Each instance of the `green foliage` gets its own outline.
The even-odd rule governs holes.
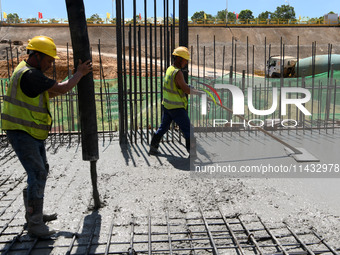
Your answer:
[[[20,23],[20,19],[17,13],[11,13],[7,15],[7,22],[10,23]]]
[[[103,21],[99,16],[97,13],[95,14],[94,14],[89,18],[87,20],[88,23],[97,24],[99,24],[103,22]]]
[[[232,13],[233,12],[228,12],[228,21],[235,21],[236,19],[236,14]]]
[[[30,19],[26,19],[26,23],[39,23],[39,20],[35,18],[28,18]]]
[[[59,22],[59,21],[53,18],[49,21],[54,24],[60,23]]]
[[[216,18],[219,20],[223,20],[225,23],[226,17],[226,10],[220,10],[222,11],[218,11]]]
[[[271,12],[267,11],[263,12],[258,15],[258,19],[269,19],[269,15],[272,17],[273,14]]]
[[[276,10],[273,14],[271,18],[282,19],[295,19],[295,12],[294,7],[293,7],[289,5],[281,5],[276,8]]]
[[[238,18],[242,20],[253,19],[254,19],[253,12],[247,9],[246,10],[242,10],[239,14],[239,17]]]
[[[203,11],[199,11],[201,12],[195,12],[191,18],[191,20],[204,20],[205,16],[204,18],[204,14],[206,14],[206,18],[209,19],[213,19],[213,16],[211,14],[207,14]]]

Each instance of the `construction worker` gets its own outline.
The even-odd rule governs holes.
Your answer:
[[[75,87],[82,77],[92,71],[92,64],[89,59],[83,63],[80,60],[75,74],[69,80],[59,83],[54,80],[47,77],[44,74],[58,57],[55,43],[51,38],[44,36],[37,36],[29,40],[26,50],[29,55],[27,60],[20,63],[14,71],[10,80],[6,96],[4,98],[4,105],[3,112],[1,116],[2,122],[2,129],[6,131],[8,139],[11,144],[27,174],[27,180],[28,186],[23,191],[23,195],[26,212],[25,216],[27,223],[27,230],[29,235],[42,238],[52,236],[56,232],[49,228],[44,222],[56,219],[56,214],[50,215],[43,215],[43,209],[44,191],[49,168],[46,157],[46,153],[44,141],[48,136],[52,123],[49,105],[49,98],[63,94]]]
[[[153,136],[151,142],[149,154],[152,155],[157,155],[159,144],[163,136],[169,129],[171,122],[175,121],[181,130],[186,140],[186,148],[191,157],[196,157],[196,141],[193,133],[193,129],[187,111],[188,100],[187,99],[186,94],[190,94],[190,92],[199,93],[199,92],[189,87],[185,81],[184,76],[181,70],[186,67],[190,58],[190,53],[186,47],[180,46],[175,49],[172,54],[174,57],[174,63],[168,68],[164,79],[163,92],[163,99],[162,103],[163,111],[162,122],[160,126]]]

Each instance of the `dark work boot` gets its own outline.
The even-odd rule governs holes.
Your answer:
[[[39,199],[39,200],[30,201],[28,204],[27,218],[28,222],[27,229],[29,235],[33,237],[44,238],[48,238],[52,235],[56,233],[56,231],[48,227],[43,221],[43,199]]]
[[[196,139],[197,138],[193,137],[189,139],[186,139],[186,148],[189,154],[189,158],[190,158],[194,159],[197,158],[196,144]]]
[[[26,213],[25,214],[26,223],[24,225],[24,229],[28,228],[27,227],[28,219],[28,207],[27,192],[27,188],[24,188],[23,191],[23,199]],[[57,214],[55,213],[51,214],[43,214],[43,222],[47,222],[52,221],[57,219]]]
[[[155,134],[154,134],[152,138],[150,146],[149,155],[157,155],[159,154],[158,147],[159,149],[159,144],[162,138],[162,136]]]

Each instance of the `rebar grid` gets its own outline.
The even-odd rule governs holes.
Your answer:
[[[224,45],[216,45],[215,36],[211,43],[213,48],[200,45],[200,38],[197,34],[196,48],[191,47],[191,55],[192,61],[188,72],[190,75],[189,82],[197,88],[204,88],[203,84],[208,84],[213,86],[218,83],[231,84],[241,89],[246,98],[248,86],[253,89],[253,104],[256,109],[261,110],[268,109],[272,103],[272,89],[277,87],[279,95],[282,87],[299,87],[309,89],[312,99],[306,106],[313,116],[306,117],[295,107],[288,105],[286,117],[281,115],[281,103],[275,112],[266,118],[275,121],[268,129],[281,131],[288,128],[281,125],[282,119],[295,119],[297,124],[294,128],[289,128],[289,132],[302,130],[304,132],[331,132],[340,127],[339,112],[339,95],[338,74],[333,68],[332,62],[333,46],[328,44],[329,68],[325,77],[321,78],[314,74],[309,77],[270,79],[266,77],[259,77],[255,75],[255,69],[260,65],[265,65],[266,61],[255,59],[255,49],[253,45],[237,42],[233,37],[231,42]],[[122,45],[129,43],[128,50],[122,54],[123,86],[123,98],[119,97],[116,80],[108,81],[104,72],[100,39],[96,46],[99,56],[99,70],[100,78],[97,83],[97,90],[95,94],[97,106],[98,129],[103,139],[113,139],[119,129],[118,125],[120,113],[124,110],[124,131],[131,143],[140,142],[149,142],[150,136],[158,126],[161,118],[161,108],[163,76],[167,64],[170,64],[170,48],[172,49],[175,36],[173,28],[164,24],[156,27],[135,25],[122,28]],[[80,142],[81,135],[79,127],[78,100],[77,90],[74,89],[66,94],[51,100],[51,107],[53,120],[53,125],[50,137],[57,143],[64,143],[67,138],[55,134],[68,134],[68,141],[73,134],[77,134]],[[232,115],[209,103],[207,116],[203,116],[200,111],[201,107],[201,100],[196,96],[189,101],[190,116],[196,131],[205,132],[215,132],[208,118],[232,120]],[[218,91],[222,99],[223,104],[231,108],[233,101],[231,95],[228,91]],[[18,61],[18,52],[16,57],[10,54],[7,60],[9,77]],[[265,59],[274,53],[274,47],[265,37],[264,52]],[[3,105],[3,101],[8,83],[2,80],[0,85],[0,109]],[[285,59],[285,50],[288,46],[281,39],[281,44],[275,47],[280,49],[280,58]],[[231,67],[227,68],[226,45],[232,48],[231,57]],[[249,119],[259,119],[263,120],[263,116],[257,116],[253,114],[246,108],[245,116]],[[316,43],[312,42],[313,71],[315,69]],[[221,132],[227,132],[235,130],[242,131],[240,127],[236,125],[232,128],[225,126]],[[246,49],[246,59],[241,60],[237,52]],[[296,58],[300,59],[299,52],[300,45],[299,37],[297,41]],[[166,141],[174,141],[173,136],[169,140],[169,134],[173,135],[173,128],[166,137]],[[71,61],[67,44],[67,62]],[[289,95],[289,99],[298,98],[298,94]],[[208,64],[205,58],[212,55],[214,55]],[[55,68],[53,76],[60,80],[66,77],[56,77]],[[225,73],[225,69],[231,69],[229,73]],[[10,44],[8,49],[10,53],[12,45]],[[248,132],[252,128],[243,128]],[[145,39],[144,46],[141,39]],[[160,59],[157,58],[160,50]],[[265,67],[263,73],[267,74]]]
[[[77,228],[74,233],[64,237],[57,236],[47,240],[29,238],[17,218],[23,206],[22,204],[17,210],[6,208],[6,213],[0,216],[0,254],[49,254],[55,252],[59,254],[164,254],[322,254],[338,254],[340,248],[333,247],[312,228],[298,231],[284,222],[266,222],[255,214],[246,214],[228,215],[217,205],[218,210],[206,210],[200,207],[194,212],[187,212],[186,215],[171,216],[178,213],[166,211],[163,217],[152,217],[151,212],[146,216],[132,216],[128,222],[117,224],[113,216],[107,232],[102,235],[107,235],[106,242],[99,242],[98,234],[100,230],[97,229],[103,219],[97,210],[86,217],[91,219],[91,223],[84,225],[85,217],[79,217]],[[12,198],[14,202],[17,198]]]

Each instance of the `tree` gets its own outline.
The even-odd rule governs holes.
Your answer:
[[[228,12],[228,21],[235,21],[236,19],[236,14],[232,13],[233,12]]]
[[[219,20],[223,20],[225,23],[226,17],[226,10],[221,10],[220,12],[219,10],[216,16],[217,19]]]
[[[254,19],[254,17],[252,11],[251,11],[247,9],[246,10],[242,10],[239,14],[239,17],[238,18],[242,20],[253,19]]]
[[[293,7],[289,5],[281,5],[283,6],[278,6],[275,12],[273,13],[272,18],[283,19],[295,19],[295,12],[294,7]]]
[[[26,23],[39,23],[39,20],[36,18],[28,18],[27,20],[26,18]]]
[[[59,23],[59,21],[54,18],[53,18],[49,21],[54,24]]]
[[[20,21],[19,17],[17,13],[11,13],[7,15],[7,22],[10,23],[20,23]]]
[[[211,19],[214,17],[211,14],[207,14],[203,11],[199,11],[201,12],[195,12],[191,18],[191,20],[202,20],[206,18],[204,16],[205,14],[207,19]]]
[[[97,13],[95,14],[93,14],[89,19],[88,17],[87,22],[95,24],[98,24],[103,22],[102,20]]]
[[[263,12],[258,15],[258,19],[267,19],[271,18],[273,14],[270,12],[268,11],[264,11],[266,12]]]

